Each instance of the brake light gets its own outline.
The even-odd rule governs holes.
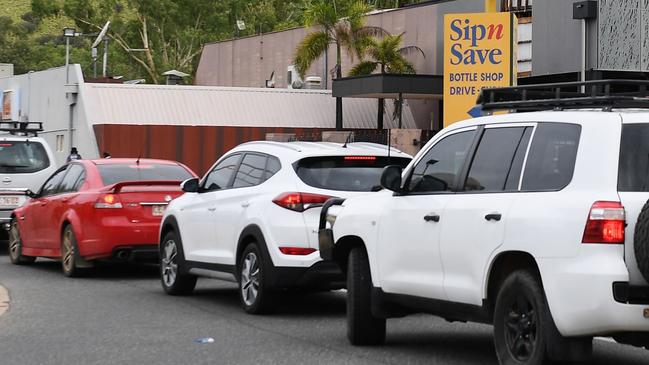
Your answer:
[[[97,199],[97,200],[94,206],[96,208],[122,208],[122,205],[118,198],[115,194],[106,194],[101,196]]]
[[[324,195],[308,193],[292,192],[288,192],[279,195],[272,201],[276,204],[284,208],[298,212],[302,212],[308,209],[321,206],[325,202],[332,197]]]
[[[619,244],[623,244],[625,239],[625,212],[624,208],[620,202],[606,201],[597,201],[592,205],[586,225],[582,241],[582,243],[596,243]]]
[[[308,255],[316,251],[315,249],[311,248],[291,247],[281,247],[279,248],[282,253],[286,255],[299,255],[301,256]]]
[[[374,161],[376,160],[376,156],[346,156],[345,155],[344,160],[359,160],[370,161]]]

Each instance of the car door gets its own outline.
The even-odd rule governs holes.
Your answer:
[[[506,225],[510,209],[519,195],[518,191],[521,178],[521,170],[533,129],[532,125],[517,124],[487,126],[482,133],[479,144],[466,175],[461,177],[463,186],[449,201],[444,211],[444,218],[441,222],[440,251],[444,272],[444,288],[449,301],[478,305],[482,305],[483,279],[487,264],[493,252],[503,243]]]
[[[404,185],[404,193],[392,196],[383,207],[378,222],[377,253],[379,274],[382,288],[385,292],[432,298],[444,299],[443,276],[444,275],[439,248],[439,239],[441,223],[445,220],[445,206],[453,197],[457,179],[475,142],[477,126],[452,132],[433,144],[430,148],[416,163],[407,176]]]
[[[198,193],[192,193],[189,201],[177,217],[185,255],[188,260],[195,261],[222,264],[227,254],[219,251],[216,245],[216,211],[224,192],[228,190],[242,157],[239,152],[225,157],[218,162],[203,179]]]
[[[247,209],[255,209],[255,206],[251,207],[251,200],[259,191],[258,187],[263,182],[267,156],[262,154],[254,153],[246,153],[241,162],[234,177],[231,188],[224,191],[219,192],[219,203],[216,209],[214,224],[216,231],[216,239],[215,244],[219,253],[223,255],[219,259],[225,264],[234,265],[237,245],[239,236],[246,213]]]
[[[50,230],[52,225],[56,224],[51,216],[52,203],[52,199],[58,192],[59,186],[65,175],[68,166],[64,166],[56,171],[43,185],[38,193],[38,197],[32,200],[29,207],[26,211],[25,216],[25,221],[28,233],[26,247],[42,248],[46,248],[47,239],[47,235]]]
[[[46,211],[49,216],[49,224],[44,224],[42,228],[43,230],[43,247],[54,250],[59,250],[61,243],[61,217],[68,208],[70,200],[76,195],[77,186],[77,182],[85,176],[84,167],[78,163],[74,163],[69,165],[63,178],[62,179],[56,194],[50,196]]]

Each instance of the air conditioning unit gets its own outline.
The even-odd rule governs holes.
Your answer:
[[[307,76],[305,80],[305,88],[308,89],[321,89],[322,87],[322,78],[319,76]]]
[[[304,82],[297,71],[295,65],[289,65],[287,68],[287,87],[290,89],[300,89],[304,88]]]

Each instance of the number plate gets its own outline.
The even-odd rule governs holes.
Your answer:
[[[166,205],[153,205],[152,208],[152,215],[155,216],[161,216],[163,215],[166,208]]]
[[[19,202],[19,197],[15,196],[0,196],[0,206],[5,207],[14,207],[18,206]]]

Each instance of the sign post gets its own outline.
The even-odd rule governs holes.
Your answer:
[[[475,109],[476,99],[483,88],[499,87],[515,85],[517,72],[516,67],[516,18],[511,12],[499,13],[445,14],[444,25],[444,127],[456,122],[474,117],[478,114]]]

